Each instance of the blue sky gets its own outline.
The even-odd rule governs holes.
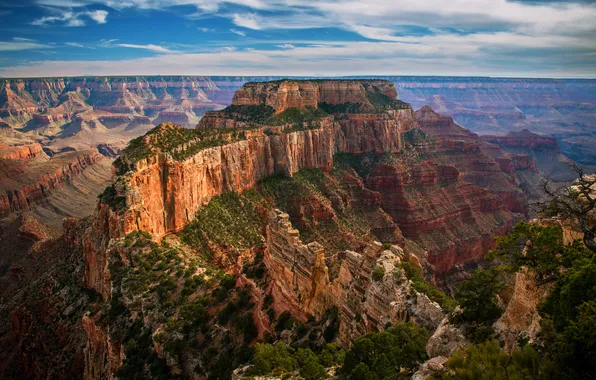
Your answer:
[[[308,1],[286,0],[126,0],[2,0],[0,4],[0,77],[104,75],[179,75],[429,75],[476,75],[554,77],[596,77],[596,1],[416,0],[314,0]]]

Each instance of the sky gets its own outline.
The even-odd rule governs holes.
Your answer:
[[[0,77],[80,76],[85,75],[218,75],[253,76],[435,75],[541,77],[596,77],[596,0],[555,1],[515,0],[362,0],[231,0],[0,0]]]

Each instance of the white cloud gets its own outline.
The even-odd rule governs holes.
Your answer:
[[[15,41],[24,42],[30,42],[35,41],[35,40],[27,38],[19,37],[13,37],[14,42]]]
[[[314,74],[330,76],[337,75],[426,75],[440,73],[444,75],[471,75],[582,76],[593,76],[593,66],[576,61],[575,57],[554,53],[550,56],[538,55],[541,62],[540,66],[533,65],[537,57],[529,55],[534,46],[545,47],[573,44],[579,48],[586,49],[586,44],[571,37],[564,40],[553,40],[548,37],[519,39],[512,33],[484,34],[465,36],[456,34],[406,38],[405,42],[349,42],[338,44],[312,44],[318,46],[301,46],[290,49],[249,49],[237,50],[231,46],[226,46],[215,52],[206,53],[166,55],[118,61],[43,61],[0,69],[0,75],[7,77],[16,76],[54,76],[91,74],[98,75],[147,75],[151,74],[174,75],[186,74],[209,75],[299,75],[309,76]],[[507,65],[494,61],[486,49],[506,49],[502,59],[509,59],[516,64]],[[519,56],[508,54],[512,41],[517,43],[516,48],[526,54]],[[520,71],[519,67],[529,67]]]
[[[79,43],[71,42],[65,42],[65,46],[66,45],[74,47],[77,47],[84,48],[85,46]]]
[[[58,25],[63,25],[69,27],[79,27],[87,25],[84,18],[88,18],[93,20],[99,24],[103,24],[107,22],[108,11],[98,10],[96,11],[88,11],[80,12],[64,11],[66,12],[55,11],[56,15],[52,16],[45,16],[35,20],[30,24],[39,26]]]
[[[107,22],[106,17],[107,19],[108,12],[103,10],[95,10],[97,11],[87,12],[88,16],[99,24],[104,24]]]
[[[231,32],[238,35],[242,36],[246,36],[246,33],[242,31],[235,29],[230,29],[230,33]]]
[[[235,25],[249,29],[258,30],[262,30],[262,24],[260,21],[261,17],[253,13],[249,14],[233,14],[232,20]]]
[[[293,49],[296,47],[292,44],[286,43],[287,44],[277,45],[277,46],[283,49]]]
[[[368,42],[350,43],[334,41],[333,33],[319,41],[284,41],[285,37],[273,36],[281,41],[261,41],[272,45],[296,44],[293,48],[287,47],[275,50],[233,50],[229,47],[221,48],[217,53],[203,54],[180,54],[190,59],[189,63],[175,61],[161,67],[166,71],[221,73],[226,70],[241,75],[260,70],[264,74],[287,70],[301,72],[307,70],[318,73],[331,73],[338,70],[366,70],[370,72],[402,72],[435,73],[490,74],[509,75],[515,66],[532,74],[570,72],[596,76],[596,4],[592,2],[526,2],[506,0],[369,0],[311,0],[307,2],[295,0],[136,0],[123,1],[108,0],[36,0],[41,3],[62,9],[62,13],[50,14],[39,20],[37,25],[57,24],[74,26],[93,21],[99,23],[107,21],[107,15],[92,15],[88,12],[74,13],[74,7],[100,3],[118,9],[130,8],[161,9],[177,5],[194,5],[200,17],[212,15],[229,19],[236,27],[259,31],[277,31],[293,29],[339,28],[356,34]],[[164,53],[170,49],[154,45],[136,45],[134,47]],[[159,56],[157,61],[144,61],[156,71],[167,57]],[[212,58],[225,53],[225,70],[221,64],[210,63]],[[97,67],[109,67],[109,63],[100,60]],[[241,39],[238,44],[251,44],[253,40]],[[243,8],[234,8],[229,4],[239,4]],[[197,28],[205,32],[214,30],[207,28]],[[232,32],[246,33],[242,30],[231,29]],[[255,32],[251,37],[263,35]],[[356,63],[366,65],[359,68]],[[120,69],[114,66],[115,73]]]
[[[116,46],[121,47],[139,49],[143,49],[152,51],[160,53],[175,53],[175,52],[164,47],[158,45],[150,44],[145,45],[131,44],[124,44],[120,43],[122,44],[116,44]]]
[[[203,32],[209,32],[214,30],[206,27],[200,27],[197,29]]]
[[[51,46],[43,44],[36,43],[31,40],[23,39],[13,38],[14,41],[0,41],[0,51],[15,51],[37,49],[44,49],[51,48]]]

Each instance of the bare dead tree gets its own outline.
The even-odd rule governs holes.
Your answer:
[[[555,186],[547,177],[542,183],[541,187],[547,197],[545,201],[537,203],[538,208],[543,214],[550,215],[556,215],[564,219],[571,221],[577,221],[579,227],[583,234],[583,241],[587,248],[596,253],[596,244],[595,240],[596,226],[591,223],[589,214],[596,208],[596,188],[592,186],[596,185],[596,175],[586,175],[582,167],[574,163],[570,166],[577,175],[577,180],[570,185]]]

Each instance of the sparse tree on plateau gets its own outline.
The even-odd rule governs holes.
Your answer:
[[[596,225],[590,223],[590,218],[589,214],[596,208],[596,190],[594,186],[596,183],[596,175],[587,175],[582,167],[573,163],[572,168],[579,178],[570,186],[566,186],[553,187],[551,182],[547,179],[542,182],[542,189],[548,197],[546,201],[538,203],[539,210],[546,215],[556,215],[565,219],[578,222],[580,228],[583,234],[583,241],[587,248],[596,253],[596,244],[595,239],[596,229]]]

